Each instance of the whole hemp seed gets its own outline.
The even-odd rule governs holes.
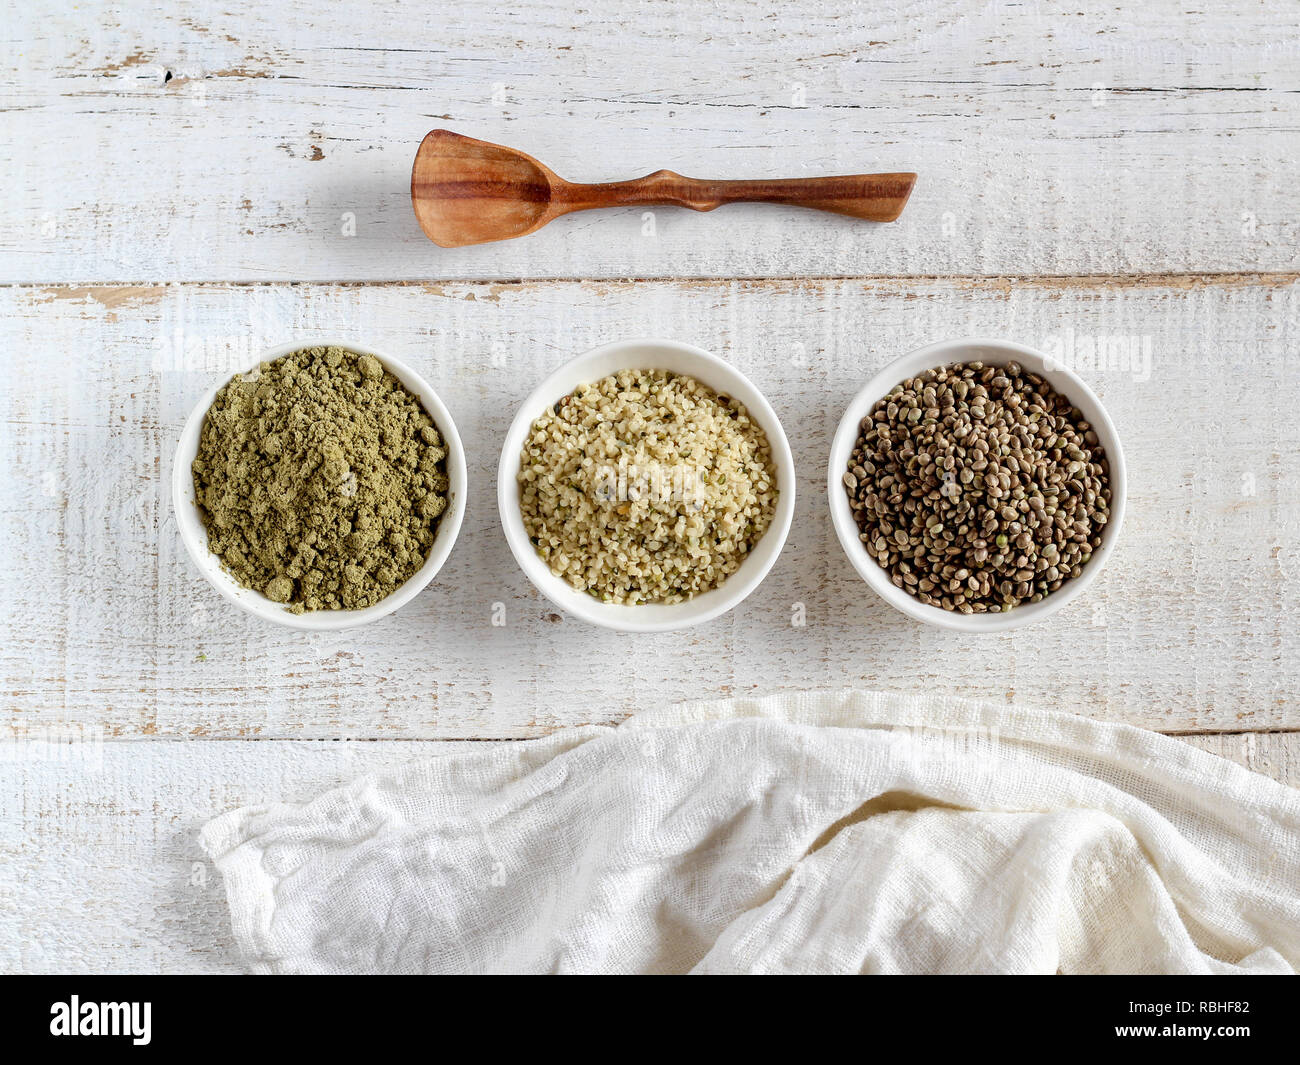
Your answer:
[[[887,571],[894,584],[926,604],[963,613],[1000,612],[1043,599],[1079,573],[1100,546],[1112,499],[1107,461],[1094,430],[1073,405],[1042,378],[1013,363],[1000,366],[971,362],[936,368],[896,385],[860,424],[860,433],[843,479],[864,548]]]
[[[333,346],[299,350],[235,377],[220,390],[206,416],[192,469],[198,506],[212,550],[238,582],[297,613],[323,609],[360,609],[378,603],[416,573],[426,560],[447,502],[446,450],[438,430],[418,400],[376,358]]]

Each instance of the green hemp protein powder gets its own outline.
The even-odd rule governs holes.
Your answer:
[[[376,358],[333,346],[296,351],[234,378],[220,390],[206,416],[192,469],[198,505],[211,548],[238,582],[297,613],[322,609],[360,609],[379,603],[417,572],[427,558],[447,501],[446,449],[438,430],[418,400]]]

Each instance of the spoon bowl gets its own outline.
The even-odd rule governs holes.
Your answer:
[[[440,129],[428,133],[418,151],[412,173],[411,192],[416,217],[424,231],[437,245],[447,248],[489,242],[529,234],[549,222],[553,184],[562,181],[546,167],[524,153]]]

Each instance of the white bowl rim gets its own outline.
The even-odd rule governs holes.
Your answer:
[[[336,631],[355,628],[389,615],[411,600],[430,583],[444,565],[458,538],[464,515],[468,493],[466,460],[462,443],[452,415],[430,384],[404,361],[353,340],[311,336],[267,348],[245,373],[251,373],[263,364],[293,352],[314,347],[339,347],[354,353],[374,356],[420,400],[447,445],[448,505],[441,518],[431,551],[421,568],[383,601],[359,610],[320,610],[295,614],[252,589],[240,587],[208,547],[207,536],[195,504],[191,466],[196,453],[202,425],[218,391],[237,375],[227,374],[205,391],[190,413],[178,439],[173,462],[172,489],[173,509],[182,541],[192,561],[207,580],[225,599],[252,615],[286,627],[310,631]]]
[[[782,551],[793,519],[796,481],[792,450],[777,414],[760,390],[737,367],[707,350],[679,341],[655,337],[637,337],[600,345],[566,361],[546,377],[521,404],[505,436],[498,471],[498,503],[503,531],[514,558],[534,586],[556,607],[584,621],[612,630],[643,633],[675,631],[710,622],[735,608],[762,583]],[[703,374],[710,370],[742,387],[717,390],[740,399],[767,436],[778,479],[779,496],[771,524],[760,540],[767,557],[758,561],[754,552],[721,586],[679,604],[641,604],[636,606],[602,603],[574,589],[552,573],[526,536],[519,505],[517,474],[523,440],[541,410],[572,389],[560,384],[582,366],[625,352],[630,360],[620,368],[660,368],[651,358],[637,358],[640,348],[672,352],[701,364]],[[608,373],[602,373],[588,379],[596,381]],[[748,390],[744,398],[735,392]]]
[[[1117,429],[1099,398],[1080,376],[1036,349],[999,338],[975,336],[950,339],[917,348],[892,361],[870,378],[849,402],[832,441],[828,463],[828,498],[833,526],[847,558],[864,581],[889,604],[915,620],[945,628],[968,632],[999,632],[1044,620],[1083,594],[1105,566],[1118,540],[1126,507],[1127,467]],[[995,614],[964,614],[925,604],[892,584],[885,571],[863,547],[842,481],[861,421],[874,403],[902,381],[928,369],[961,361],[981,361],[993,365],[1020,360],[1030,371],[1042,375],[1083,414],[1097,434],[1108,461],[1112,496],[1109,517],[1101,545],[1079,575],[1039,602]],[[968,352],[975,349],[990,349],[982,355]]]

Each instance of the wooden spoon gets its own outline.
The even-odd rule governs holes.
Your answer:
[[[527,235],[568,212],[623,205],[678,206],[706,212],[733,202],[761,202],[802,206],[877,222],[890,222],[899,216],[915,182],[914,172],[787,179],[713,181],[688,178],[664,169],[630,181],[584,184],[566,181],[526,153],[443,130],[433,130],[423,139],[413,165],[411,191],[415,214],[427,237],[447,249]]]

